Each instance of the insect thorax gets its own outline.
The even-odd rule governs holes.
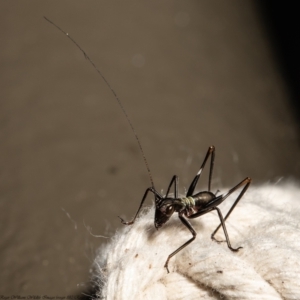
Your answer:
[[[195,200],[194,198],[190,196],[191,197],[184,197],[180,198],[180,200],[183,206],[187,209],[189,209],[195,206]]]

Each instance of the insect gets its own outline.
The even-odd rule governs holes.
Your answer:
[[[193,219],[201,216],[214,210],[217,211],[220,221],[220,223],[211,235],[212,239],[217,241],[214,236],[221,227],[224,232],[228,248],[233,251],[237,251],[243,247],[232,248],[225,223],[228,218],[249,187],[252,178],[247,177],[231,189],[226,194],[217,195],[218,192],[215,193],[211,192],[211,183],[215,157],[215,147],[210,145],[201,166],[199,170],[190,185],[185,196],[180,198],[178,195],[178,185],[179,179],[176,174],[172,177],[165,196],[161,195],[155,188],[149,166],[139,139],[131,122],[121,102],[113,89],[100,71],[86,53],[69,34],[64,31],[58,26],[44,16],[47,21],[53,25],[68,37],[79,49],[83,53],[85,57],[102,78],[112,92],[128,122],[136,139],[145,163],[151,184],[151,187],[147,188],[141,201],[137,211],[132,221],[126,221],[120,217],[121,221],[124,225],[133,225],[149,193],[153,194],[155,198],[155,209],[154,224],[157,230],[166,223],[176,211],[180,220],[187,228],[191,232],[192,237],[168,256],[164,266],[169,274],[168,264],[170,259],[188,245],[195,240],[197,233],[187,219]],[[207,190],[198,192],[194,192],[202,172],[210,157],[210,164]],[[224,218],[218,206],[224,201],[234,192],[242,187],[242,189],[231,207]],[[174,192],[173,196],[169,196],[172,187],[174,187]]]
[[[215,147],[210,145],[203,162],[199,170],[190,185],[185,197],[178,197],[178,175],[173,176],[169,185],[165,196],[162,196],[154,187],[150,187],[146,190],[139,207],[132,221],[127,222],[120,218],[122,223],[126,225],[132,225],[135,221],[138,214],[149,192],[153,193],[155,196],[155,211],[154,224],[157,230],[166,223],[176,211],[180,220],[189,230],[193,237],[190,239],[169,255],[164,266],[169,274],[168,262],[171,258],[188,245],[196,238],[197,233],[187,219],[193,219],[210,212],[216,210],[220,219],[220,223],[211,235],[211,238],[215,240],[214,236],[222,225],[228,248],[233,251],[237,251],[243,247],[233,248],[231,245],[226,227],[225,222],[248,188],[251,182],[251,178],[247,177],[234,187],[230,189],[227,193],[217,196],[217,193],[211,193],[211,181],[213,170],[215,155]],[[211,157],[210,164],[208,184],[208,187],[207,191],[194,192],[198,182],[198,181],[209,157]],[[225,217],[222,215],[221,211],[217,206],[223,202],[230,194],[243,187],[241,191]],[[170,197],[169,194],[173,185],[174,187],[174,197]]]

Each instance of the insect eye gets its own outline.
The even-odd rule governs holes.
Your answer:
[[[174,207],[171,205],[167,207],[166,211],[168,214],[173,212],[174,211]]]

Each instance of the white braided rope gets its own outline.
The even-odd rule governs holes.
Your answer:
[[[99,297],[106,299],[224,299],[300,299],[300,190],[295,184],[288,183],[281,185],[266,185],[259,187],[251,186],[226,223],[232,247],[244,246],[237,252],[233,252],[227,248],[227,243],[217,243],[211,240],[210,235],[219,223],[218,215],[213,212],[190,221],[197,232],[196,240],[170,260],[169,267],[170,273],[163,267],[168,255],[190,238],[191,234],[174,214],[171,220],[156,232],[153,224],[154,214],[153,208],[140,217],[132,226],[126,226],[117,232],[109,244],[101,248],[95,262],[97,277],[102,289],[99,293]],[[234,199],[234,195],[220,206],[224,216]],[[215,238],[224,240],[224,235],[221,228]]]

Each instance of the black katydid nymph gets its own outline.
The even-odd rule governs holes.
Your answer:
[[[145,163],[152,187],[147,188],[143,196],[137,211],[134,217],[131,221],[126,221],[119,217],[124,225],[133,225],[149,193],[153,194],[155,198],[155,207],[154,226],[158,229],[162,227],[170,218],[176,212],[180,220],[187,228],[193,236],[168,256],[164,266],[169,274],[168,264],[170,259],[194,240],[197,234],[188,219],[194,219],[212,211],[217,211],[220,223],[210,236],[215,240],[214,236],[221,227],[224,232],[228,248],[233,251],[237,251],[243,247],[232,248],[225,223],[228,218],[249,187],[251,179],[247,177],[224,194],[218,195],[211,191],[211,185],[215,156],[215,147],[211,145],[208,149],[200,168],[193,179],[184,197],[178,196],[178,187],[179,179],[177,175],[174,175],[171,180],[164,196],[155,189],[149,166],[139,139],[122,103],[113,89],[102,73],[86,53],[72,37],[49,19],[45,17],[45,19],[69,38],[72,42],[78,48],[104,81],[114,96],[131,128],[137,142]],[[209,168],[209,172],[208,185],[206,190],[198,192],[195,191],[202,172],[206,165],[207,161],[210,161]],[[224,218],[221,211],[218,207],[229,196],[239,189],[241,190],[233,204]],[[172,188],[174,189],[174,193],[170,194]]]

